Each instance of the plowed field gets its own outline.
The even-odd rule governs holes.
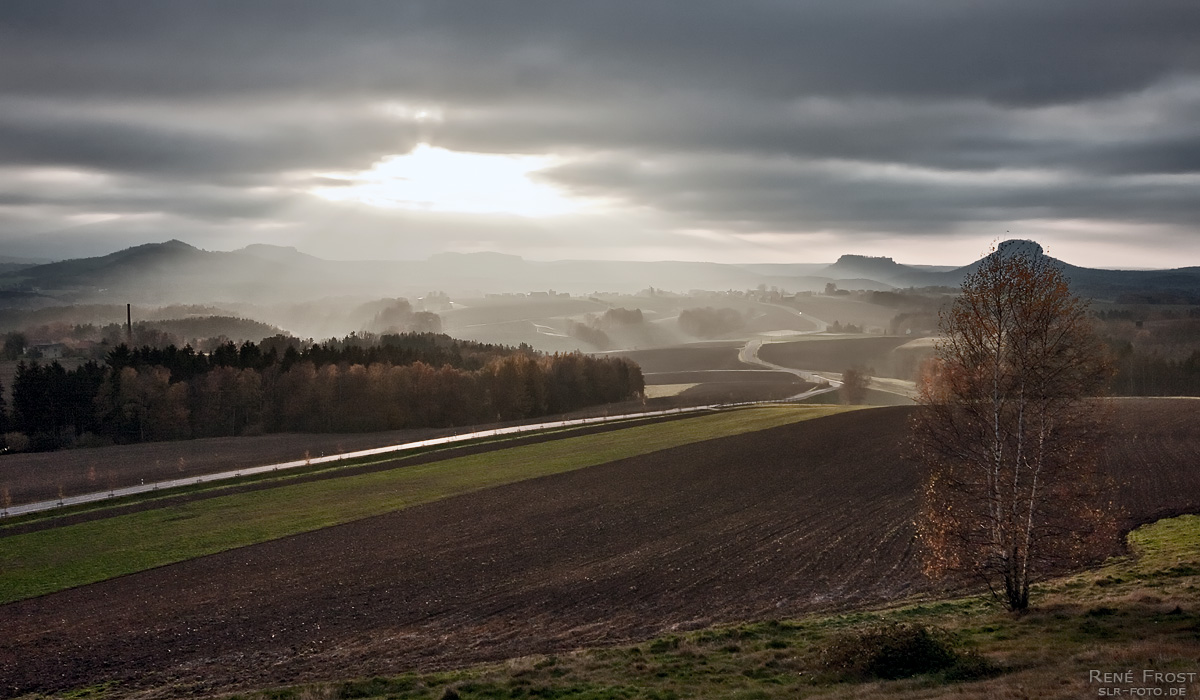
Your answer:
[[[792,374],[765,370],[759,365],[746,364],[740,361],[739,354],[744,342],[721,342],[716,343],[688,345],[648,350],[625,351],[618,354],[636,361],[642,367],[647,385],[679,384],[697,385],[671,398],[673,405],[696,405],[750,401],[766,401],[782,399],[801,393],[812,386]]]
[[[760,369],[760,366],[743,364],[738,358],[738,354],[744,342],[726,342],[678,346],[645,350],[623,351],[615,354],[637,362],[646,376],[664,372],[680,372],[714,370],[733,370]]]
[[[120,690],[155,687],[164,695],[429,668],[641,638],[667,629],[696,627],[719,621],[782,616],[891,600],[929,587],[918,572],[911,539],[918,478],[898,457],[910,408],[866,410],[687,446],[488,490],[0,607],[0,695],[67,689],[116,679]],[[1200,401],[1119,401],[1120,427],[1106,445],[1106,468],[1126,484],[1119,495],[1133,522],[1200,506]]]
[[[864,336],[857,337],[826,339],[807,339],[799,341],[763,344],[758,355],[764,360],[787,367],[819,371],[842,372],[849,368],[857,366],[871,368],[873,374],[904,379],[912,379],[912,371],[915,367],[915,361],[907,355],[902,357],[894,355],[892,351],[912,339],[896,336]]]

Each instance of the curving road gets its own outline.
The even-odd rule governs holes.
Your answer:
[[[833,392],[841,387],[840,375],[822,375],[815,372],[782,366],[762,359],[758,355],[763,339],[753,339],[740,349],[738,359],[745,364],[759,366],[767,370],[789,373],[804,381],[818,386],[781,400],[718,404],[608,416],[555,421],[485,430],[417,441],[377,448],[278,463],[186,478],[105,490],[56,499],[23,504],[0,509],[0,518],[27,514],[185,486],[222,481],[250,475],[289,470],[307,466],[402,452],[426,447],[443,445],[483,438],[638,418],[701,412],[753,405],[798,401]],[[805,319],[815,324],[818,330],[796,333],[804,335],[823,332],[829,324],[804,314]],[[768,304],[801,315],[799,311],[782,305]]]
[[[800,400],[834,391],[842,385],[842,373],[808,371],[783,366],[761,359],[758,354],[763,344],[763,340],[755,339],[747,342],[739,353],[739,360],[744,363],[793,374],[805,381],[817,384],[826,383],[828,387],[817,388],[788,398],[787,400]],[[871,377],[868,388],[897,395],[916,400],[917,394],[915,382],[900,379]],[[810,335],[827,332],[829,324],[826,322],[787,306],[760,302],[763,306],[770,306],[783,309],[802,317],[816,326],[815,331],[798,331],[793,335]]]
[[[818,386],[785,399],[791,401],[797,401],[835,391],[842,385],[840,381],[828,379],[810,371],[791,368],[780,365],[761,359],[758,354],[763,342],[760,338],[748,341],[739,352],[738,358],[742,363],[757,365],[773,370],[792,374],[809,383],[817,384]]]
[[[780,371],[794,375],[806,382],[818,385],[813,388],[790,397],[786,401],[797,401],[836,391],[841,385],[840,380],[832,380],[807,370],[802,370],[783,366],[761,359],[758,353],[763,344],[763,339],[752,339],[739,351],[738,360],[744,364],[757,365],[773,371]],[[758,302],[764,306],[779,308],[801,317],[817,327],[812,331],[797,331],[793,335],[808,335],[825,332],[828,327],[827,323],[810,315],[805,315],[793,308],[779,304]]]

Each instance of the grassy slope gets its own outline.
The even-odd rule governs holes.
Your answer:
[[[1193,697],[1200,691],[1200,516],[1182,516],[1141,528],[1128,536],[1134,556],[1114,559],[1103,567],[1042,586],[1035,596],[1035,609],[1017,617],[978,597],[926,602],[889,609],[781,622],[769,621],[666,636],[637,646],[581,651],[557,657],[531,657],[461,670],[285,688],[250,694],[252,700],[305,700],[347,698],[423,699],[454,698],[559,698],[577,700],[632,698],[778,699],[801,697],[906,698],[1097,698],[1102,688],[1116,688],[1126,697]],[[891,681],[842,677],[824,664],[827,652],[848,635],[896,623],[939,627],[950,632],[958,649],[981,654],[992,669],[973,680],[956,679],[944,672]],[[1089,678],[1091,672],[1133,672],[1133,683],[1095,683]],[[1143,680],[1143,672],[1193,674],[1189,677]]]
[[[722,436],[755,431],[830,414],[847,408],[829,407],[768,407],[726,412],[586,436],[571,437],[421,465],[219,497],[0,539],[0,604],[221,551],[355,520],[497,485],[559,473]]]

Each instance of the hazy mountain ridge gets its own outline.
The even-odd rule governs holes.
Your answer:
[[[821,291],[829,281],[844,289],[885,290],[896,287],[957,286],[980,262],[952,269],[896,263],[892,258],[845,255],[832,265],[798,264],[743,265],[706,262],[664,261],[532,261],[501,253],[442,253],[423,261],[332,261],[311,256],[292,248],[257,243],[231,252],[206,251],[177,240],[141,245],[98,257],[73,259],[0,272],[0,296],[10,304],[120,302],[168,304],[229,301],[280,302],[336,296],[413,297],[438,289],[454,294],[527,292],[553,290],[581,295],[596,291],[634,292],[651,286],[674,291],[744,289],[765,285],[792,291]],[[1153,295],[1180,303],[1200,303],[1200,266],[1165,270],[1112,270],[1078,267],[1050,257],[1066,273],[1079,293],[1105,299]],[[1016,240],[1001,243],[996,254],[1045,255],[1038,243]]]
[[[507,293],[551,290],[583,294],[599,291],[637,291],[651,286],[673,290],[747,288],[765,284],[790,284],[793,289],[820,289],[824,280],[801,283],[799,278],[787,276],[769,277],[736,265],[687,262],[564,261],[538,262],[498,253],[449,253],[436,255],[425,261],[328,261],[288,248],[258,244],[230,252],[208,252],[178,241],[138,246],[104,256],[61,261],[0,274],[0,291],[19,299],[21,293],[64,302],[91,302],[114,301],[173,303],[204,301],[291,301],[343,295],[385,297],[421,295],[434,289],[457,293]]]
[[[1041,246],[1034,241],[1014,239],[1000,243],[991,255],[1013,255],[1022,254],[1033,257],[1045,257],[1065,274],[1076,292],[1085,296],[1110,300],[1131,300],[1131,296],[1153,297],[1160,302],[1174,296],[1174,303],[1200,303],[1200,266],[1160,270],[1119,270],[1080,267],[1046,255]],[[958,268],[942,269],[896,263],[892,258],[845,255],[821,273],[830,277],[862,276],[899,287],[959,286],[966,275],[976,270],[983,259]]]

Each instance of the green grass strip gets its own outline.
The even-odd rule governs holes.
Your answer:
[[[19,515],[13,515],[0,519],[0,537],[8,529],[13,529],[29,523],[53,521],[84,513],[92,514],[136,504],[153,502],[178,496],[207,493],[212,494],[247,484],[268,485],[271,481],[281,485],[298,477],[319,474],[326,477],[340,470],[380,464],[441,452],[449,452],[467,447],[491,446],[495,449],[503,449],[510,443],[538,435],[560,438],[568,436],[579,429],[568,427],[525,433],[490,435],[463,441],[406,450],[401,454],[376,455],[316,464],[304,467],[254,474],[245,474],[239,477],[183,485],[170,488],[159,488],[149,491]],[[609,422],[608,426],[616,428],[632,426],[645,419],[633,418]]]
[[[573,470],[710,439],[770,428],[848,410],[833,406],[792,407],[782,406],[737,410],[595,434],[560,439],[420,465],[212,498],[0,539],[0,604],[6,603],[222,551],[347,522],[490,487]]]

